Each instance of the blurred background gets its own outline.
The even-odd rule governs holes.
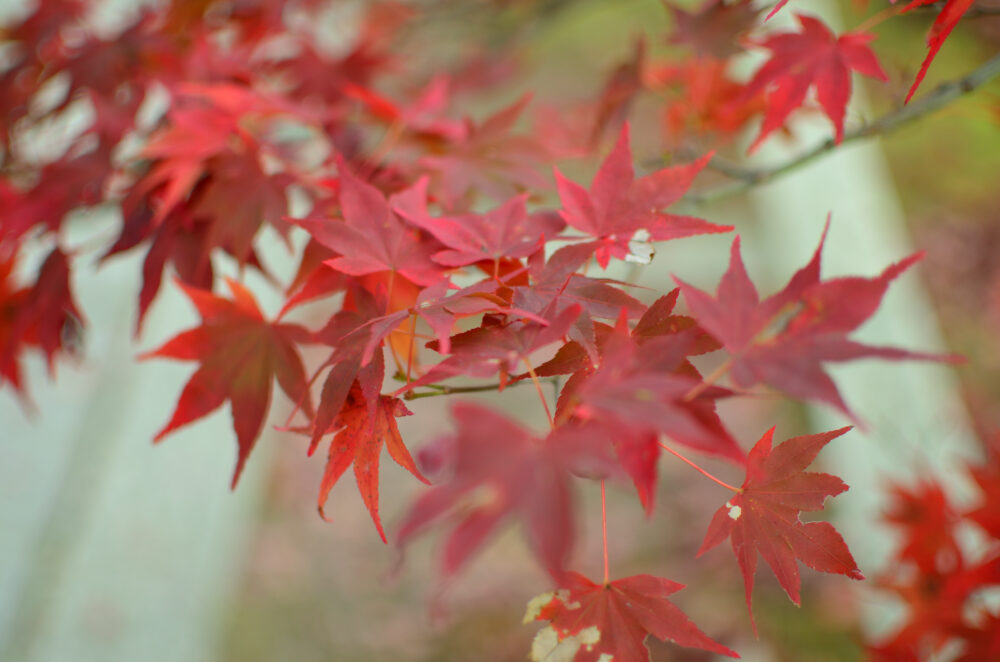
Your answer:
[[[32,404],[0,391],[0,661],[10,662],[219,660],[237,662],[524,660],[537,627],[520,625],[525,603],[550,585],[526,551],[517,530],[508,529],[457,579],[444,587],[436,577],[437,538],[430,536],[413,545],[405,559],[379,541],[349,476],[333,489],[323,523],[313,507],[323,459],[306,457],[302,439],[269,429],[259,441],[238,490],[228,491],[235,449],[227,407],[154,447],[150,441],[168,417],[192,364],[134,360],[198,319],[172,283],[156,299],[139,340],[132,337],[141,256],[125,256],[76,272],[74,286],[88,325],[78,360],[62,362],[51,380],[40,357],[27,364]],[[943,476],[960,500],[970,490],[961,465],[1000,424],[1000,87],[994,84],[879,139],[852,143],[766,186],[684,210],[738,228],[748,269],[765,294],[780,286],[813,252],[828,212],[833,221],[824,261],[825,274],[873,275],[915,249],[928,252],[923,264],[892,287],[882,310],[859,336],[866,341],[924,350],[960,352],[970,360],[958,368],[906,363],[854,363],[834,373],[847,401],[869,425],[828,446],[819,462],[852,486],[826,508],[869,577],[885,567],[895,539],[879,522],[890,479],[907,481],[925,471]],[[753,661],[860,660],[864,636],[891,629],[900,610],[875,590],[839,577],[804,571],[803,608],[792,605],[767,571],[759,572],[754,604],[761,638],[754,639],[743,602],[742,580],[728,548],[693,559],[711,514],[722,500],[717,487],[665,457],[655,513],[647,519],[625,485],[610,488],[610,552],[615,575],[649,572],[687,584],[675,600],[703,630]],[[414,22],[401,32],[399,46],[418,75],[481,57],[497,64],[496,79],[471,95],[461,113],[481,118],[528,90],[551,131],[575,131],[573,108],[593,102],[607,80],[631,61],[641,35],[651,56],[664,63],[682,47],[665,43],[674,18],[654,0],[424,0]],[[918,12],[879,24],[876,46],[891,84],[859,86],[846,120],[853,126],[898,106],[921,59],[933,13]],[[726,266],[731,237],[710,235],[659,247],[652,265],[610,273],[652,288],[644,299],[671,288],[670,273],[712,290]],[[846,424],[833,411],[800,407],[778,397],[728,407],[722,416],[746,448],[777,420],[779,439]],[[999,50],[1000,18],[985,17],[963,22],[937,58],[923,89],[967,73]],[[671,109],[690,100],[648,95],[630,109],[634,150],[640,163],[701,152],[712,143],[665,143],[661,137]],[[829,136],[826,118],[806,113],[753,157],[753,167],[778,163]],[[581,483],[577,569],[598,575],[601,559],[599,492]],[[411,403],[415,415],[398,421],[406,444],[417,450],[448,428],[447,398],[432,398]],[[422,487],[396,465],[384,462],[381,499],[388,531]],[[792,1],[790,9],[822,14],[833,26],[854,27],[881,4],[859,13],[858,2]],[[533,427],[545,423],[533,392],[512,389],[478,399],[509,409]],[[120,219],[95,213],[68,227],[67,244],[83,246],[114,231]],[[272,236],[263,236],[262,253],[282,283],[291,279],[297,260]],[[356,35],[360,2],[342,1],[331,12],[330,29],[348,41]],[[708,660],[713,656],[650,641],[654,660]],[[269,313],[281,306],[280,292],[250,272],[249,280]],[[576,159],[563,170],[587,182],[597,161]],[[751,135],[739,135],[722,153],[738,161]],[[731,466],[707,461],[705,466],[730,482],[742,480]],[[278,395],[271,424],[281,425],[290,405]],[[788,11],[774,19],[779,27],[793,20]]]

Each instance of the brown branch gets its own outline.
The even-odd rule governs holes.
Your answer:
[[[407,400],[417,399],[466,393],[475,393],[482,392],[499,391],[501,385],[497,383],[490,384],[469,386],[455,386],[425,385],[425,388],[429,388],[434,390],[421,392],[409,391],[405,392],[402,397]],[[519,380],[506,383],[505,388],[534,383],[530,380]],[[557,378],[554,377],[550,378],[539,378],[539,380],[553,383],[557,383]]]
[[[920,98],[867,124],[845,132],[841,145],[858,140],[886,134],[907,123],[936,111],[953,101],[984,85],[1000,74],[1000,53],[976,69],[960,79],[944,83]],[[780,165],[768,168],[747,168],[714,156],[707,167],[737,181],[687,195],[684,200],[698,204],[702,204],[741,193],[755,186],[772,181],[834,150],[839,145],[831,138]]]
[[[985,17],[995,17],[1000,16],[1000,6],[986,5],[974,5],[963,12],[962,19],[971,19]],[[922,13],[933,11],[940,12],[947,3],[941,2],[939,3],[924,5],[914,9]]]

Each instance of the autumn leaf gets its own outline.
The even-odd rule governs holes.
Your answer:
[[[407,220],[430,233],[448,248],[434,253],[431,258],[439,264],[449,267],[464,266],[487,260],[498,266],[502,258],[524,258],[540,249],[544,239],[553,239],[565,225],[554,212],[529,214],[526,207],[527,195],[520,195],[483,214],[468,213],[436,218],[428,216],[424,209],[415,214],[409,214],[397,209]]]
[[[432,192],[448,210],[467,209],[477,193],[499,202],[510,199],[526,190],[547,188],[549,184],[539,170],[550,159],[550,155],[541,140],[530,134],[514,132],[515,124],[530,101],[530,96],[525,96],[477,123],[467,118],[462,134],[440,146],[435,143],[433,151],[419,159],[418,165],[430,172]]]
[[[200,366],[184,387],[171,419],[154,437],[156,443],[178,428],[207,415],[229,400],[232,407],[233,424],[238,443],[238,458],[232,482],[234,489],[263,425],[270,403],[274,378],[292,402],[299,403],[310,417],[312,412],[304,368],[296,346],[311,337],[304,328],[293,324],[275,324],[265,320],[252,294],[238,282],[226,279],[234,300],[216,296],[210,292],[178,283],[202,317],[201,326],[183,332],[156,350],[141,355],[139,359],[162,358],[201,362]]]
[[[771,51],[771,57],[756,73],[744,90],[744,98],[749,99],[763,90],[768,90],[767,110],[759,133],[747,152],[754,152],[769,134],[783,125],[791,112],[802,105],[810,88],[814,88],[820,105],[835,128],[835,142],[840,143],[843,137],[843,126],[847,103],[851,94],[851,70],[883,81],[888,79],[868,45],[875,37],[869,33],[849,32],[836,37],[822,21],[808,16],[796,15],[801,27],[801,32],[778,32],[756,44]]]
[[[70,257],[58,247],[50,252],[40,267],[34,285],[22,287],[15,282],[16,256],[5,258],[0,247],[0,385],[8,381],[26,403],[30,404],[22,379],[20,361],[23,352],[28,348],[39,348],[44,354],[50,376],[54,376],[56,356],[61,353],[74,353],[79,347],[84,320],[73,298],[70,281]]]
[[[400,436],[395,418],[412,414],[399,399],[380,395],[373,417],[367,399],[356,382],[350,392],[343,408],[331,427],[338,431],[330,444],[327,464],[321,484],[318,500],[318,510],[325,519],[324,507],[330,491],[349,466],[353,464],[358,489],[383,542],[387,542],[379,514],[379,469],[381,452],[384,445],[394,461],[424,483],[429,484],[420,472]]]
[[[724,0],[707,0],[695,11],[686,11],[669,4],[664,5],[673,14],[674,27],[668,43],[689,47],[700,60],[707,57],[725,60],[741,52],[740,43],[741,37],[752,28],[760,10],[753,7],[752,0],[737,0],[729,3]]]
[[[668,597],[685,586],[663,578],[642,574],[598,584],[575,572],[567,572],[562,575],[559,589],[533,598],[529,603],[523,622],[550,621],[549,625],[536,634],[529,659],[539,662],[640,662],[650,660],[649,652],[644,643],[648,635],[686,647],[696,648],[731,657],[740,657],[737,653],[711,639],[695,625],[688,618]]]
[[[598,145],[607,129],[611,127],[616,128],[625,122],[636,98],[645,88],[644,70],[646,66],[647,50],[645,38],[641,36],[635,40],[632,56],[626,61],[617,66],[608,77],[595,103],[593,113],[595,117],[589,138],[588,144],[592,148]]]
[[[693,217],[675,215],[660,211],[679,201],[687,191],[698,173],[707,165],[711,153],[690,164],[665,168],[637,179],[634,175],[628,123],[625,123],[615,145],[601,165],[588,191],[556,170],[555,175],[559,194],[563,205],[562,216],[568,225],[597,240],[596,260],[605,269],[612,257],[627,260],[643,259],[630,251],[629,243],[640,229],[647,231],[651,241],[663,241],[709,233],[728,232],[733,227],[716,225]]]
[[[544,567],[553,572],[560,570],[566,562],[574,539],[573,502],[570,486],[571,470],[580,462],[593,466],[611,463],[607,456],[607,443],[593,445],[593,437],[574,437],[557,431],[545,438],[540,438],[514,422],[490,409],[470,403],[455,403],[451,409],[458,429],[450,441],[454,449],[453,476],[448,482],[436,485],[418,499],[404,518],[398,533],[397,544],[402,547],[434,524],[448,518],[457,520],[445,542],[441,562],[444,574],[449,575],[459,571],[506,519],[519,519],[522,523],[529,547]]]
[[[715,416],[714,405],[708,404],[706,412],[704,403],[728,392],[704,391],[698,398],[690,398],[689,394],[699,383],[698,372],[687,369],[686,357],[694,353],[695,333],[690,331],[648,339],[640,345],[630,336],[623,317],[602,349],[600,365],[571,389],[566,389],[575,405],[573,415],[584,420],[604,421],[623,431],[662,433],[679,442],[702,452],[743,463],[744,453]]]
[[[846,427],[834,431],[792,438],[772,450],[773,428],[764,434],[749,453],[746,476],[740,491],[716,511],[698,554],[703,554],[729,537],[744,579],[747,605],[753,622],[751,600],[758,553],[763,557],[792,601],[800,605],[800,581],[796,558],[811,568],[824,572],[843,574],[853,579],[864,579],[843,539],[830,523],[822,522],[802,523],[799,518],[800,511],[821,511],[826,498],[847,491],[847,486],[838,478],[829,474],[804,471],[826,444],[852,428]]]
[[[890,347],[868,346],[847,337],[876,311],[891,282],[920,259],[922,254],[914,254],[887,268],[876,278],[846,277],[820,281],[821,254],[826,235],[826,229],[810,263],[793,275],[784,289],[761,301],[741,258],[739,237],[732,244],[730,263],[714,297],[676,278],[690,309],[703,329],[715,336],[731,356],[731,376],[737,386],[748,388],[758,383],[765,383],[794,397],[826,402],[857,421],[822,365],[826,362],[840,362],[872,357],[893,360],[914,359],[955,362],[959,357],[916,352]]]
[[[343,222],[315,219],[296,221],[311,233],[317,241],[336,252],[338,256],[324,262],[338,272],[352,276],[360,276],[381,272],[397,273],[418,285],[430,285],[441,279],[442,268],[430,260],[432,246],[420,240],[416,230],[406,227],[392,210],[391,204],[379,190],[351,173],[344,160],[340,158],[340,202],[344,218]]]
[[[672,313],[679,291],[675,290],[651,304],[629,333],[621,317],[616,327],[595,323],[597,359],[579,343],[574,341],[560,347],[553,358],[535,368],[538,376],[572,375],[563,386],[557,403],[556,418],[561,421],[571,418],[587,420],[586,425],[603,427],[611,439],[621,466],[632,479],[647,515],[652,513],[658,478],[659,436],[667,433],[676,441],[703,452],[743,464],[746,455],[725,429],[717,414],[712,389],[689,401],[682,400],[701,380],[701,375],[686,357],[716,350],[718,346],[712,338],[700,331],[692,318]],[[528,378],[526,372],[516,379]]]
[[[419,379],[411,382],[397,390],[394,396],[419,386],[462,375],[485,378],[499,373],[501,383],[505,382],[508,376],[517,373],[519,365],[524,364],[534,352],[546,346],[562,341],[571,325],[580,315],[581,307],[574,305],[564,309],[556,316],[551,309],[541,317],[547,318],[548,324],[531,319],[510,321],[503,324],[484,325],[451,337],[449,343],[450,355],[432,368]],[[443,351],[442,344],[433,340],[429,345],[433,349]]]
[[[590,258],[597,247],[593,241],[563,246],[550,255],[544,263],[532,260],[530,269],[531,283],[514,287],[513,302],[520,308],[540,314],[554,304],[558,310],[574,305],[580,306],[588,317],[615,319],[623,308],[627,310],[630,317],[637,317],[644,312],[645,306],[637,299],[623,290],[620,281],[589,277],[576,273]]]
[[[666,96],[661,124],[666,138],[673,144],[686,144],[694,137],[714,138],[728,141],[740,133],[750,118],[767,109],[763,91],[747,98],[744,85],[733,77],[727,60],[717,60],[710,56],[676,61],[648,70],[649,85]]]
[[[906,97],[905,102],[909,102],[924,78],[931,64],[952,31],[969,8],[975,4],[975,0],[947,0],[936,17],[927,38],[928,52],[912,85]],[[939,0],[912,0],[902,9],[903,13],[920,7],[938,3]]]

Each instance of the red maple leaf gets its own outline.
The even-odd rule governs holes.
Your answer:
[[[530,356],[540,348],[561,341],[581,312],[580,306],[572,305],[555,314],[553,305],[543,316],[548,323],[542,323],[533,319],[512,321],[505,323],[489,323],[451,337],[447,347],[451,350],[451,355],[433,367],[419,379],[409,383],[396,391],[394,396],[417,387],[462,375],[484,378],[499,373],[500,383],[505,383],[509,375],[517,373],[519,364],[530,362]],[[439,351],[444,351],[443,343],[432,341],[428,346]]]
[[[846,106],[851,94],[851,70],[883,81],[888,79],[868,45],[875,37],[867,33],[849,32],[837,37],[818,19],[802,15],[796,15],[802,28],[802,32],[779,32],[756,44],[771,51],[771,57],[757,72],[745,88],[744,99],[748,99],[765,89],[769,90],[767,100],[767,109],[759,134],[747,151],[753,152],[771,132],[783,126],[791,112],[802,105],[810,88],[814,88],[820,105],[835,128],[835,143],[842,140]]]
[[[9,257],[0,254],[0,385],[8,381],[18,393],[23,393],[23,388],[21,375],[20,356],[22,348],[22,335],[17,327],[18,313],[30,296],[30,289],[16,284],[13,277],[16,266],[16,254]]]
[[[39,270],[35,283],[28,288],[15,285],[13,276],[16,265],[16,255],[6,259],[0,254],[0,385],[8,381],[26,403],[30,404],[21,380],[20,357],[25,348],[38,348],[44,353],[50,375],[54,375],[56,355],[62,352],[72,353],[77,349],[83,324],[83,318],[74,301],[70,285],[70,265],[68,256],[58,247],[49,253]]]
[[[707,390],[695,399],[688,399],[688,395],[700,383],[697,371],[688,369],[687,356],[697,352],[693,348],[695,336],[693,331],[648,338],[640,345],[629,333],[623,316],[603,347],[599,366],[576,383],[567,386],[561,398],[571,398],[574,403],[573,414],[580,419],[604,421],[623,431],[658,432],[700,451],[740,463],[744,462],[744,453],[715,416],[714,407],[703,403],[723,394]]]
[[[381,272],[398,273],[417,285],[429,285],[441,279],[442,268],[429,259],[434,246],[421,240],[416,230],[408,227],[393,212],[391,204],[380,191],[351,173],[345,162],[340,158],[340,202],[344,218],[344,222],[310,219],[296,221],[310,232],[316,240],[337,253],[338,257],[328,260],[326,264],[339,272],[352,276],[360,276]],[[397,195],[405,198],[422,195],[426,185],[419,183]]]
[[[482,261],[490,261],[498,269],[502,258],[523,258],[539,250],[544,240],[554,238],[565,225],[555,212],[528,213],[526,207],[527,195],[520,195],[510,199],[498,207],[482,214],[469,213],[447,217],[431,218],[424,209],[415,209],[415,214],[396,208],[398,212],[415,225],[429,232],[448,248],[432,254],[432,259],[439,264],[449,267],[465,266]]]
[[[609,127],[617,127],[624,123],[636,98],[645,89],[646,45],[644,37],[640,36],[635,41],[632,57],[617,66],[608,77],[594,104],[594,119],[588,142],[590,148],[596,147]]]
[[[624,662],[649,661],[649,652],[644,643],[648,635],[683,646],[697,648],[732,657],[740,657],[737,653],[711,639],[694,624],[668,597],[685,586],[663,578],[644,574],[631,576],[602,584],[595,583],[577,572],[562,573],[559,589],[536,597],[529,602],[523,622],[550,621],[550,625],[536,633],[530,659],[540,662],[547,660],[560,660],[576,662],[603,662],[609,660]]]
[[[308,330],[293,324],[275,324],[265,320],[251,292],[236,281],[226,279],[234,300],[216,296],[209,292],[178,283],[203,318],[200,326],[181,333],[156,350],[141,355],[140,359],[157,357],[200,362],[200,366],[184,387],[171,419],[155,436],[156,443],[171,432],[214,411],[228,399],[232,406],[233,424],[238,443],[238,458],[232,482],[235,486],[262,427],[269,408],[274,378],[293,402],[299,403],[308,414],[312,413],[304,368],[295,343],[307,342],[310,337]]]
[[[594,323],[596,346],[593,354],[579,342],[572,341],[561,347],[551,359],[535,368],[537,376],[572,375],[560,391],[555,418],[561,421],[576,416],[575,409],[582,404],[581,413],[587,412],[587,425],[603,427],[611,438],[621,466],[634,482],[640,501],[647,513],[651,514],[658,476],[659,430],[665,427],[678,433],[676,440],[691,445],[701,451],[719,455],[743,463],[746,456],[723,426],[716,412],[714,400],[707,397],[677,403],[669,397],[671,389],[683,397],[702,377],[686,357],[719,349],[714,339],[697,329],[694,319],[672,313],[679,291],[675,289],[649,306],[626,340],[621,318],[618,329],[599,323]],[[663,338],[686,333],[678,346],[682,354],[664,366],[665,351],[672,347],[663,344]],[[664,374],[658,376],[654,370],[658,365]],[[636,425],[645,419],[651,426]],[[515,379],[529,378],[525,372]]]
[[[931,64],[952,31],[969,8],[974,4],[976,0],[947,0],[936,18],[927,37],[928,52],[914,81],[906,97],[905,102],[909,102],[924,78]],[[913,0],[902,9],[904,13],[916,8],[937,3],[940,0]]]
[[[848,335],[875,313],[890,283],[923,256],[918,253],[892,265],[876,278],[846,277],[820,281],[821,251],[827,234],[826,229],[811,262],[794,274],[784,289],[761,301],[742,261],[738,237],[733,243],[729,268],[722,278],[715,298],[675,278],[700,325],[722,343],[732,360],[731,375],[735,384],[745,389],[762,382],[798,398],[818,400],[829,403],[855,419],[833,382],[823,369],[823,362],[840,362],[869,357],[897,360],[910,359],[956,361],[958,357],[915,352],[889,347],[868,346],[849,339]],[[781,326],[780,320],[790,314],[790,318]]]
[[[318,498],[318,507],[321,517],[330,491],[348,467],[353,463],[358,489],[383,542],[387,542],[379,515],[379,466],[382,447],[385,446],[394,461],[424,483],[430,484],[419,471],[400,436],[395,418],[412,414],[399,399],[380,395],[373,416],[368,400],[356,381],[349,394],[343,408],[331,427],[338,432],[330,444],[327,463]]]
[[[942,486],[936,481],[928,477],[920,480],[910,488],[899,484],[890,485],[890,505],[883,517],[886,522],[901,529],[904,537],[895,553],[896,560],[900,563],[914,563],[923,573],[932,574],[943,564],[951,564],[961,557],[961,551],[955,533],[960,520],[956,509]]]
[[[688,46],[700,59],[706,56],[725,60],[741,52],[740,44],[741,36],[752,28],[760,11],[752,6],[752,0],[738,0],[734,2],[727,2],[723,0],[707,0],[695,11],[685,11],[671,5],[666,5],[667,9],[673,14],[674,28],[668,42],[672,44]]]
[[[434,486],[416,501],[400,526],[397,542],[401,547],[435,523],[451,515],[460,520],[453,528],[445,544],[442,557],[442,569],[446,575],[457,572],[506,518],[521,519],[530,547],[544,567],[553,572],[561,569],[567,560],[574,537],[573,502],[570,487],[571,470],[580,463],[593,467],[613,464],[606,457],[606,443],[592,443],[592,437],[557,431],[542,439],[509,419],[487,408],[470,403],[455,403],[451,411],[459,429],[448,442],[453,450],[453,476],[448,482]]]
[[[995,539],[1000,540],[1000,509],[996,505],[1000,500],[1000,432],[995,432],[985,445],[986,462],[980,465],[969,465],[969,472],[982,493],[979,505],[966,515],[969,519],[973,521]]]
[[[864,579],[842,538],[831,524],[824,522],[801,523],[799,512],[822,510],[826,498],[847,491],[847,486],[837,477],[829,474],[804,471],[825,445],[852,428],[846,427],[824,433],[790,438],[772,451],[773,428],[764,434],[749,453],[746,477],[739,493],[720,507],[713,517],[698,556],[729,538],[744,578],[747,605],[753,622],[751,600],[758,553],[763,557],[792,601],[800,605],[800,580],[796,559],[819,571],[846,575],[854,579]]]
[[[252,243],[265,222],[287,240],[288,225],[284,219],[287,208],[286,188],[295,180],[288,172],[269,172],[279,161],[263,142],[254,137],[244,124],[263,124],[275,116],[290,117],[295,111],[290,105],[228,85],[178,85],[181,104],[169,112],[167,125],[152,137],[139,156],[150,161],[148,171],[133,185],[124,203],[126,222],[117,241],[108,251],[104,258],[130,249],[149,238],[152,242],[144,264],[138,328],[158,290],[166,263],[172,262],[182,280],[188,285],[211,288],[213,276],[210,256],[217,247],[233,256],[239,264],[261,267]]]
[[[733,227],[716,225],[693,217],[673,215],[660,211],[678,201],[687,191],[696,176],[709,161],[711,153],[691,164],[665,168],[635,180],[628,126],[626,122],[614,147],[605,159],[594,178],[589,192],[580,185],[566,178],[556,168],[555,175],[563,208],[562,215],[568,225],[598,240],[596,258],[602,268],[607,267],[611,257],[626,259],[630,257],[629,243],[640,229],[648,231],[650,240],[662,241],[704,234],[730,231]]]
[[[478,123],[466,118],[465,129],[460,136],[442,143],[435,141],[430,144],[429,154],[420,158],[417,164],[432,173],[431,184],[436,198],[449,210],[467,209],[475,194],[483,194],[496,201],[504,201],[526,190],[545,189],[549,184],[539,170],[550,158],[548,150],[540,140],[528,134],[513,133],[514,126],[530,100],[530,96],[525,96]]]
[[[744,92],[745,85],[732,78],[728,61],[705,57],[687,59],[650,69],[647,76],[649,85],[668,96],[663,108],[662,125],[665,137],[671,144],[682,144],[695,136],[706,136],[729,141],[741,130],[749,119],[767,108],[763,91],[748,98]]]
[[[581,306],[588,320],[590,317],[616,319],[623,307],[627,310],[630,318],[639,316],[645,309],[644,304],[615,285],[623,285],[621,281],[593,278],[576,273],[591,257],[597,247],[594,241],[577,244],[571,244],[558,249],[542,263],[542,253],[537,253],[530,262],[531,283],[514,287],[513,301],[520,308],[541,314],[555,302],[559,310],[574,304]]]

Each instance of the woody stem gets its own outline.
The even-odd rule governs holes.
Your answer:
[[[681,460],[714,482],[727,489],[737,493],[743,493],[742,489],[729,484],[716,477],[695,463],[660,441],[657,441],[658,445],[663,449]]]

